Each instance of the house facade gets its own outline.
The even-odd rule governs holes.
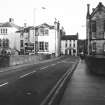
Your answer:
[[[20,38],[20,43],[19,41],[20,45],[20,53],[21,55],[28,54],[26,55],[30,54],[34,54],[34,46],[35,42],[34,44],[35,40],[35,27],[31,26],[29,27],[25,27],[21,30],[17,31],[17,33]]]
[[[90,13],[90,7],[89,3],[87,6],[87,10],[86,25],[86,34],[87,44],[86,42],[87,48],[87,54],[90,55],[105,55],[105,7],[100,1],[99,3],[92,11],[92,13]]]
[[[60,45],[61,47],[60,43],[61,45],[60,41],[61,43],[60,32],[60,26],[59,22],[56,22],[55,20],[54,25],[49,25],[45,23],[40,25],[35,28],[36,30],[35,29],[36,34],[35,38],[36,48],[35,48],[37,53],[52,54],[54,54],[56,56],[60,56]]]
[[[23,27],[25,28],[17,32],[18,34],[19,37],[20,35],[20,48],[21,54],[52,54],[56,56],[59,56],[60,54],[60,43],[61,45],[60,41],[61,43],[60,38],[60,27],[59,29],[60,25],[58,21],[57,23],[55,20],[54,25],[49,25],[46,23],[44,23],[38,26],[34,27],[33,26],[31,27]]]
[[[9,22],[1,23],[0,24],[0,55],[2,52],[3,51],[6,53],[12,54],[16,52],[18,53],[20,50],[20,38],[16,33],[17,30],[21,30],[19,29],[22,28],[14,24],[14,20],[11,18],[10,17]]]
[[[78,52],[78,34],[76,35],[64,35],[61,39],[61,54],[64,55],[68,55],[77,56]]]

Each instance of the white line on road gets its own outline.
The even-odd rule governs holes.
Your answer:
[[[0,86],[1,87],[8,84],[8,82],[6,82],[2,84]]]
[[[57,64],[51,64],[51,66],[55,66]]]
[[[50,66],[46,66],[41,68],[39,69],[42,70],[48,68]]]
[[[61,63],[59,60],[57,63]]]
[[[27,76],[36,72],[37,71],[33,71],[31,72],[30,72],[26,74],[20,76],[20,78],[23,78]]]

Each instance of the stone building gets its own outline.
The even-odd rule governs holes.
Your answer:
[[[100,1],[99,4],[95,7],[97,8],[93,8],[92,13],[90,13],[90,6],[88,3],[87,8],[86,24],[86,36],[87,44],[86,42],[87,46],[87,54],[90,55],[101,55],[105,54],[105,7]]]
[[[77,56],[78,52],[78,34],[76,35],[65,35],[62,37],[61,38],[61,54],[66,55],[68,55]]]

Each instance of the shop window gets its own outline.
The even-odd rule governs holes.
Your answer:
[[[96,43],[93,43],[92,50],[95,51],[96,51]]]

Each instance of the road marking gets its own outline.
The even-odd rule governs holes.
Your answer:
[[[74,63],[76,62],[70,61],[63,61],[65,60],[61,61],[61,63]]]
[[[2,84],[0,86],[1,87],[8,84],[8,82],[6,82]]]
[[[39,69],[42,70],[48,68],[50,66],[46,66],[41,68]]]
[[[59,60],[57,63],[61,63]]]
[[[20,78],[23,78],[27,76],[36,72],[37,71],[33,71],[31,72],[30,72],[26,74],[20,76]]]
[[[51,66],[55,66],[57,64],[51,64]]]

